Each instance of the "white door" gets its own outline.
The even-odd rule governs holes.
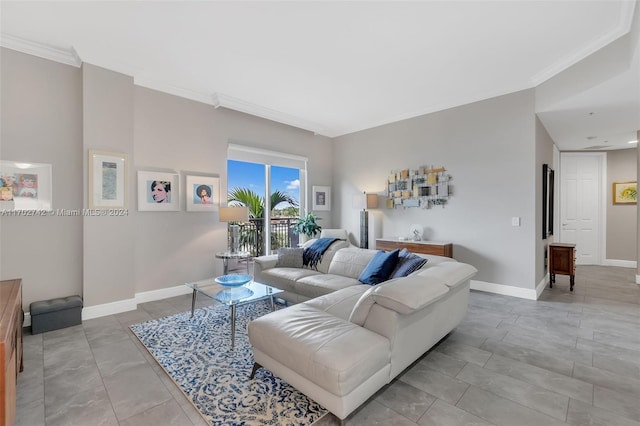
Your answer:
[[[561,177],[560,196],[560,242],[576,244],[576,265],[601,264],[602,239],[601,238],[603,214],[603,187],[602,182],[603,172],[606,156],[602,153],[560,153],[560,172]]]

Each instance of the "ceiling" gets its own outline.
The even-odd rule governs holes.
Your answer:
[[[133,76],[136,84],[219,106],[227,107],[334,137],[376,126],[537,86],[536,111],[561,151],[600,145],[611,149],[628,148],[640,126],[640,94],[638,58],[637,2],[632,0],[576,1],[495,1],[473,0],[469,1],[312,1],[190,1],[69,1],[1,1],[0,8],[2,46],[76,65],[85,62]]]

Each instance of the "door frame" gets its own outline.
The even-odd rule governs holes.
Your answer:
[[[597,243],[598,247],[597,254],[599,256],[597,265],[604,265],[606,258],[606,210],[607,179],[607,152],[581,152],[567,151],[559,153],[558,169],[560,174],[557,185],[558,194],[558,218],[559,242],[565,242],[563,234],[562,219],[561,215],[562,209],[561,203],[564,195],[561,193],[562,189],[563,170],[562,169],[562,155],[571,155],[587,157],[595,157],[599,159],[599,197],[599,214]]]

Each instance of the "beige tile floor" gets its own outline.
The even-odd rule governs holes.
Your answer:
[[[562,425],[640,426],[640,287],[634,283],[635,269],[581,265],[577,270],[575,292],[569,293],[568,277],[558,276],[556,287],[545,289],[538,302],[472,291],[467,317],[458,328],[389,385],[382,389],[347,420],[346,425],[479,425],[517,426]],[[24,342],[25,371],[19,375],[17,425],[204,425],[198,413],[127,328],[131,324],[188,310],[190,306],[190,295],[141,304],[136,311],[85,321],[82,325],[33,336],[27,333]],[[327,416],[320,424],[335,424],[337,419]]]

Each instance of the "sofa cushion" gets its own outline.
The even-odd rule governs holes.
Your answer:
[[[348,240],[348,231],[345,229],[322,229],[321,232],[320,237],[323,238],[337,238],[343,240]]]
[[[328,269],[328,273],[336,275],[340,275],[357,279],[360,275],[376,252],[375,250],[363,249],[355,247],[347,247],[337,251],[333,257]]]
[[[334,395],[341,397],[347,395],[368,378],[389,366],[390,358],[390,341],[383,336],[316,308],[305,302],[260,317],[250,322],[248,329],[251,343],[255,348]]]
[[[294,285],[294,291],[299,294],[312,298],[324,295],[337,290],[356,285],[362,285],[358,280],[348,277],[330,274],[317,274],[300,278]]]
[[[358,278],[359,281],[365,284],[374,285],[378,284],[387,280],[394,269],[398,261],[399,250],[396,249],[389,252],[379,251],[372,258]]]
[[[395,268],[391,274],[389,278],[391,279],[396,278],[405,277],[421,268],[427,261],[427,259],[416,255],[410,252],[405,248],[401,250],[398,256],[398,261]]]
[[[343,319],[348,320],[356,304],[363,294],[375,287],[365,285],[358,282],[358,285],[348,287],[307,301],[304,303]]]
[[[275,267],[303,268],[303,258],[304,248],[280,248],[278,251],[278,259]]]
[[[337,252],[341,249],[349,247],[350,243],[347,241],[339,240],[341,241],[335,241],[327,250],[323,255],[321,260],[316,267],[317,271],[324,273],[328,273],[329,268],[333,258]],[[307,248],[318,239],[312,239],[304,243],[303,248]]]
[[[264,276],[264,281],[270,285],[286,291],[295,292],[294,287],[296,281],[301,278],[313,275],[320,275],[321,273],[314,270],[302,268],[273,268],[262,271],[262,276]]]
[[[449,292],[449,288],[439,278],[426,275],[424,276],[414,276],[410,276],[393,280],[376,287],[373,292],[373,299],[379,304],[402,314],[409,314],[419,310],[435,302],[443,297]]]

